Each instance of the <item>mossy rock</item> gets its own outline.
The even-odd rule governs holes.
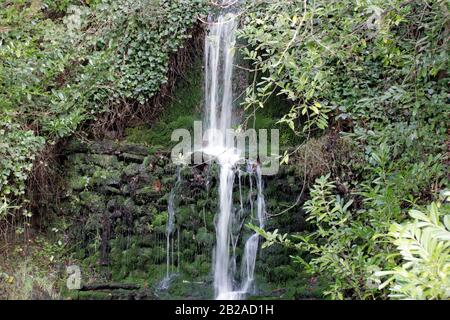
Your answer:
[[[157,214],[153,216],[152,223],[154,230],[163,233],[165,233],[167,221],[168,221],[168,213],[165,211],[162,212]]]
[[[120,187],[121,183],[121,171],[117,170],[110,170],[97,167],[97,170],[93,173],[92,178],[92,183],[96,185],[102,186],[107,186]]]
[[[73,153],[75,154],[70,154],[67,158],[69,165],[69,167],[77,167],[77,169],[80,169],[87,164],[86,155],[88,154],[84,153]]]
[[[129,153],[122,153],[119,157],[121,160],[130,163],[130,162],[133,163],[142,164],[145,158],[146,157],[141,155]]]
[[[99,166],[102,168],[109,169],[115,169],[119,167],[120,165],[119,160],[118,162],[117,156],[113,155],[103,154],[87,154],[86,157],[86,161]]]
[[[65,145],[64,149],[64,153],[66,154],[81,153],[85,153],[90,152],[90,148],[88,144],[88,143],[82,141],[78,139],[72,139]]]
[[[193,177],[194,175],[194,174],[193,170],[189,167],[183,167],[180,172],[181,177],[185,180],[187,180]]]
[[[123,168],[123,175],[126,177],[131,177],[135,176],[139,174],[142,166],[136,163],[132,163],[130,164],[129,164]]]
[[[112,300],[114,295],[110,292],[98,291],[69,291],[68,296],[71,300]]]
[[[172,188],[174,185],[176,181],[177,180],[175,176],[163,176],[161,180],[162,184],[164,185],[168,185]]]
[[[141,246],[143,241],[145,240],[144,238],[146,234],[150,234],[152,232],[153,228],[151,224],[151,218],[148,216],[143,216],[133,220],[133,233],[142,237],[142,241],[139,242]]]
[[[107,205],[107,209],[111,212],[117,209],[121,209],[128,200],[129,199],[122,196],[115,196],[117,197],[109,198],[108,197]]]
[[[154,176],[161,177],[165,176],[164,175],[164,165],[161,165],[159,164],[155,166],[152,171]]]
[[[143,212],[144,208],[135,204],[135,203],[132,199],[128,197],[124,197],[124,200],[122,204],[121,205],[122,208],[130,212],[135,216],[139,216],[144,213]]]
[[[156,200],[161,198],[164,194],[159,191],[156,191],[154,187],[152,186],[148,186],[143,188],[136,190],[133,197],[138,204],[144,204],[156,201]]]
[[[113,154],[117,152],[119,146],[118,142],[111,140],[104,139],[106,140],[96,141],[89,143],[89,148],[91,152],[99,154]]]
[[[99,190],[100,193],[107,195],[121,195],[122,193],[123,192],[119,189],[111,186],[102,186]]]
[[[177,170],[177,165],[171,162],[168,162],[164,167],[164,172],[165,174],[170,176],[174,176]]]
[[[129,196],[131,193],[131,189],[129,185],[125,184],[123,184],[120,188],[121,193],[125,196]]]
[[[88,191],[84,191],[79,194],[80,196],[81,204],[82,204],[88,208],[93,212],[103,212],[106,208],[106,204],[105,197],[99,194],[92,192]]]
[[[199,229],[196,235],[196,239],[197,241],[205,246],[211,247],[214,245],[215,241],[215,237],[213,233],[209,232],[208,231],[205,227],[203,227]]]

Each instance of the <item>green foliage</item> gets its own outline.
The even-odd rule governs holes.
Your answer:
[[[401,196],[395,194],[396,191],[405,192],[397,182],[398,175],[388,176],[387,170],[377,166],[372,169],[378,177],[374,179],[374,186],[362,186],[371,192],[363,192],[365,205],[357,210],[351,210],[354,200],[345,201],[339,195],[335,195],[335,184],[329,180],[329,176],[318,178],[310,191],[310,199],[304,204],[304,208],[308,215],[306,220],[312,224],[314,230],[305,234],[298,234],[290,236],[279,234],[277,229],[273,232],[266,232],[254,227],[266,240],[265,247],[278,243],[297,249],[300,254],[293,257],[294,262],[303,264],[309,272],[315,275],[329,275],[329,284],[324,293],[335,299],[341,299],[349,297],[361,299],[374,298],[386,295],[385,286],[377,287],[374,272],[384,269],[393,269],[396,264],[395,257],[392,243],[385,240],[385,236],[389,231],[392,221],[402,221],[404,217],[401,206]],[[429,272],[443,272],[440,276],[444,275],[447,267],[434,269],[428,264],[424,266],[407,265],[414,273],[422,275],[425,268],[429,268]],[[436,245],[438,254],[446,250],[447,244]],[[432,221],[416,211],[411,211],[416,217],[420,217],[424,221]],[[400,237],[399,225],[395,225],[393,233],[396,237]],[[439,256],[440,263],[447,263],[446,253]],[[414,284],[411,280],[409,290],[421,291],[420,287],[412,288]],[[438,214],[435,209],[433,220],[436,224]],[[430,225],[423,222],[420,226],[425,228]],[[398,246],[400,242],[393,242]],[[382,155],[378,163],[382,161]],[[432,264],[436,262],[427,261]]]
[[[381,277],[389,276],[389,279],[380,285],[380,289],[389,286],[391,292],[389,296],[395,299],[450,299],[450,206],[433,202],[425,212],[417,210],[412,210],[408,213],[413,220],[402,224],[393,224],[389,233],[402,257],[402,264],[389,271],[379,271],[374,276]]]
[[[21,261],[16,262],[14,271],[12,270],[11,274],[4,272],[0,269],[0,295],[3,299],[14,300],[58,299],[59,297],[57,284],[57,280],[55,276],[46,272],[38,266],[30,258],[26,258]]]
[[[332,109],[336,119],[345,120],[364,121],[366,126],[380,128],[394,118],[414,121],[433,118],[430,122],[436,130],[446,117],[433,117],[448,112],[445,106],[448,57],[445,26],[448,22],[448,4],[441,0],[433,1],[425,7],[421,1],[382,0],[372,1],[313,1],[294,0],[296,1],[248,2],[243,29],[239,35],[249,43],[241,50],[252,69],[261,74],[261,81],[256,81],[247,89],[245,106],[263,108],[269,96],[274,93],[283,94],[292,101],[292,109],[280,119],[295,130],[316,127],[324,129]]]
[[[102,51],[110,55],[111,61],[102,56],[101,59],[90,60],[93,65],[107,66],[104,64],[111,64],[110,72],[106,78],[94,80],[106,89],[92,94],[94,99],[99,100],[103,97],[115,100],[130,99],[136,100],[140,103],[144,103],[157,93],[162,85],[167,82],[167,75],[170,55],[178,50],[190,36],[189,31],[193,26],[202,8],[202,0],[188,1],[158,1],[148,0],[132,1],[128,0],[116,1],[107,0],[98,5],[87,20],[83,21],[80,30],[84,30],[84,24],[96,24],[95,36],[85,41],[84,46],[99,46]],[[80,33],[79,37],[84,37],[85,33]],[[104,96],[108,93],[112,94]]]
[[[324,293],[334,299],[343,299],[345,295],[360,299],[372,297],[375,293],[377,288],[366,281],[379,264],[385,262],[381,251],[376,254],[371,253],[383,242],[374,240],[375,231],[366,225],[365,217],[352,216],[349,208],[352,204],[351,200],[346,202],[341,198],[333,194],[335,187],[334,183],[330,182],[326,176],[317,179],[314,186],[311,190],[311,199],[305,203],[304,208],[308,213],[307,221],[312,222],[317,229],[304,235],[297,234],[290,238],[285,235],[278,234],[277,229],[274,233],[267,232],[262,234],[268,241],[265,246],[279,243],[298,249],[304,256],[298,255],[293,257],[294,261],[303,264],[308,272],[315,275],[325,275],[330,282]],[[304,253],[308,254],[306,259]]]
[[[328,286],[324,293],[334,299],[354,298],[363,299],[382,297],[388,296],[386,290],[380,291],[373,276],[374,272],[381,270],[394,268],[396,264],[393,246],[391,242],[385,241],[385,236],[389,231],[391,223],[397,221],[402,221],[404,217],[402,205],[407,200],[414,203],[413,188],[409,182],[404,186],[402,173],[392,172],[387,168],[388,158],[387,153],[374,153],[376,159],[370,173],[366,173],[367,179],[373,183],[362,184],[358,193],[363,196],[363,206],[351,210],[354,205],[354,198],[346,201],[336,193],[335,183],[331,181],[329,175],[318,178],[310,191],[310,199],[304,203],[304,208],[308,215],[306,220],[311,223],[313,230],[304,234],[295,234],[290,237],[286,234],[280,235],[278,231],[268,232],[252,227],[262,235],[266,240],[264,247],[277,243],[296,249],[300,254],[294,256],[293,261],[302,264],[312,275],[333,275],[328,278]],[[426,171],[431,171],[423,164]],[[415,170],[406,174],[414,174]]]
[[[168,80],[169,62],[172,55],[182,47],[188,38],[199,14],[203,12],[203,0],[185,1],[148,0],[130,1],[95,0],[85,1],[61,0],[57,1],[39,0],[13,0],[0,4],[0,126],[1,163],[0,172],[0,198],[7,199],[9,207],[20,208],[24,203],[25,182],[32,168],[33,160],[46,143],[51,144],[74,133],[81,124],[113,109],[117,112],[131,105],[147,103]]]
[[[73,58],[73,51],[66,39],[64,25],[45,18],[42,9],[40,1],[33,1],[31,4],[25,1],[13,1],[3,5],[5,6],[0,12],[0,27],[3,31],[0,35],[0,59],[4,62],[0,68],[0,111],[2,115],[9,114],[13,122],[20,125],[36,123],[43,119],[56,116],[54,109],[51,105],[64,99],[63,93],[58,91],[66,67]]]
[[[334,195],[335,185],[328,181],[328,177],[317,178],[315,185],[311,190],[311,199],[305,203],[304,208],[308,214],[307,220],[315,226],[316,230],[305,236],[297,236],[296,239],[301,241],[297,248],[307,251],[313,256],[309,262],[305,262],[302,258],[296,256],[295,260],[304,263],[312,273],[317,274],[323,273],[334,275],[334,281],[325,293],[336,299],[343,299],[346,291],[350,291],[352,296],[359,299],[372,297],[376,288],[368,280],[372,271],[378,269],[378,265],[389,262],[384,260],[386,252],[390,250],[384,243],[376,238],[376,233],[384,231],[385,226],[382,221],[374,221],[376,225],[371,225],[371,221],[379,212],[369,212],[365,214],[352,214],[349,209],[354,201],[345,202],[341,197]]]
[[[283,148],[291,147],[301,142],[302,139],[297,134],[284,124],[277,122],[290,108],[289,102],[278,96],[270,96],[267,100],[263,108],[258,110],[258,112],[252,112],[255,110],[247,109],[247,128],[253,128],[258,131],[260,129],[279,129],[279,137],[280,147]]]
[[[8,119],[4,120],[0,119],[0,200],[2,204],[0,211],[0,224],[12,218],[17,210],[22,207],[21,215],[17,221],[24,219],[26,220],[31,217],[31,213],[24,205],[26,201],[25,195],[26,183],[28,177],[32,169],[32,165],[35,158],[35,154],[42,149],[45,142],[44,138],[36,136],[30,131],[21,130],[19,126],[13,123]],[[16,230],[20,232],[20,228]]]
[[[449,297],[448,207],[435,203],[426,211],[409,211],[414,221],[404,221],[410,208],[420,208],[436,199],[438,191],[446,188],[446,134],[448,118],[448,53],[449,13],[447,1],[359,0],[287,1],[246,1],[240,38],[248,44],[240,49],[252,73],[253,81],[245,93],[244,105],[253,118],[255,128],[278,128],[285,125],[293,132],[282,132],[281,144],[296,144],[328,127],[353,141],[353,157],[346,163],[330,164],[331,174],[317,179],[304,206],[309,232],[289,235],[265,231],[250,225],[267,239],[265,246],[280,242],[308,272],[327,280],[325,293],[332,298],[387,298],[444,299]],[[170,58],[185,44],[198,15],[204,14],[205,0],[132,0],[12,0],[0,4],[0,174],[0,227],[18,215],[28,220],[31,214],[26,209],[25,188],[36,156],[44,146],[71,135],[85,122],[106,114],[111,116],[143,106],[151,113],[151,99],[167,81]],[[195,75],[178,86],[173,100],[155,126],[126,129],[128,141],[167,148],[172,129],[189,128],[198,115],[202,91],[200,69],[197,65]],[[119,170],[104,170],[106,165],[92,173],[93,181],[75,172],[69,187],[81,191],[79,202],[93,212],[105,212],[107,199],[88,191],[92,184],[112,184],[121,177]],[[118,241],[111,250],[118,267],[112,271],[115,279],[129,276],[135,268],[145,266],[150,256],[156,257],[154,263],[162,263],[165,257],[155,250],[141,254],[135,242],[128,246]],[[80,253],[92,265],[99,259],[101,215],[90,213],[82,231],[92,240]],[[17,270],[17,276],[1,273],[0,288],[17,278],[25,292],[11,291],[16,297],[31,297],[31,271],[26,263]],[[46,259],[62,254],[63,245],[37,241],[41,249],[35,258]],[[154,213],[152,223],[145,221],[148,231],[164,234],[167,212]],[[202,257],[184,268],[195,277],[208,271],[211,263]],[[213,239],[202,227],[195,232],[183,231],[187,239],[195,238],[207,248]],[[291,280],[298,268],[276,267],[271,275],[279,281]],[[186,223],[195,210],[186,207],[179,218]],[[51,289],[39,273],[36,284],[51,294]],[[193,246],[183,254],[190,257],[196,254]],[[334,144],[319,146],[322,154]],[[379,277],[391,276],[379,287]],[[290,296],[298,296],[297,288],[292,288]],[[288,163],[290,154],[286,151],[283,161]],[[144,193],[151,193],[153,187],[148,186]]]
[[[378,289],[373,275],[375,271],[392,270],[397,264],[394,244],[385,240],[392,223],[403,223],[408,209],[421,206],[435,199],[439,191],[448,187],[445,163],[447,120],[449,116],[448,104],[448,24],[450,15],[447,1],[438,0],[429,2],[392,0],[386,1],[297,1],[247,2],[244,27],[239,36],[249,44],[241,50],[255,74],[254,81],[247,90],[244,105],[251,109],[265,109],[272,94],[283,95],[291,104],[291,109],[279,117],[281,123],[285,123],[298,134],[307,138],[329,125],[352,142],[352,156],[349,163],[335,163],[329,168],[330,174],[317,180],[310,192],[310,198],[304,205],[311,231],[303,234],[282,235],[277,232],[258,231],[268,240],[267,244],[280,243],[299,251],[293,260],[301,263],[313,274],[329,275],[326,293],[332,298],[386,298],[389,292],[384,288]],[[417,265],[407,270],[413,274],[420,274],[423,266]],[[290,153],[286,152],[281,162],[288,162]]]
[[[62,230],[53,227],[50,235],[38,235],[33,240],[27,241],[26,246],[18,245],[12,246],[2,253],[2,259],[0,259],[0,299],[20,300],[41,299],[59,299],[61,286],[60,277],[60,267],[65,248],[65,239]]]
[[[45,140],[41,137],[36,137],[32,131],[28,131],[20,130],[18,126],[9,122],[0,122],[0,160],[1,165],[0,170],[0,197],[9,196],[19,198],[25,194],[25,182],[32,168],[32,163],[36,152],[42,148]]]

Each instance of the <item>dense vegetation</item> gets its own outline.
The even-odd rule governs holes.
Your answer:
[[[114,131],[123,131],[125,122],[137,118],[155,118],[158,111],[158,101],[150,101],[170,79],[169,64],[171,58],[191,35],[198,14],[204,9],[201,1],[152,1],[148,0],[132,1],[27,1],[17,0],[3,2],[0,6],[0,82],[0,135],[1,139],[0,196],[1,205],[0,218],[9,224],[11,219],[31,218],[31,213],[27,208],[25,193],[26,182],[33,169],[33,162],[40,151],[71,135],[84,123],[94,121],[97,132]],[[47,166],[48,158],[44,158],[34,166]]]
[[[444,0],[314,0],[285,0],[281,1],[245,1],[238,38],[243,70],[248,70],[250,82],[240,105],[255,120],[256,126],[284,128],[282,163],[299,168],[302,177],[290,182],[298,200],[275,212],[281,216],[304,215],[308,227],[300,232],[283,233],[270,225],[266,231],[249,224],[267,240],[263,247],[283,246],[280,252],[292,254],[293,271],[302,268],[325,284],[324,296],[333,299],[380,299],[450,299],[450,203],[448,165],[449,140],[448,45],[450,30],[449,2]],[[45,183],[58,173],[55,158],[61,143],[73,136],[106,136],[113,139],[124,137],[129,141],[151,147],[168,147],[172,129],[190,126],[192,121],[199,118],[201,93],[200,68],[184,50],[203,37],[198,25],[212,1],[194,0],[58,0],[7,0],[0,4],[0,218],[1,251],[8,252],[10,243],[32,228],[34,214],[43,215],[48,221],[50,213],[38,210],[31,195],[37,183]],[[36,238],[29,258],[47,269],[56,257],[67,255],[63,218],[47,238]],[[5,296],[29,298],[32,285],[27,277],[34,267],[21,263],[16,280],[4,270],[6,261],[0,261],[0,297],[4,294],[1,283],[22,282]],[[186,79],[192,86],[177,86],[177,99],[168,104],[163,98],[174,88],[175,78],[183,78],[183,69],[192,64],[196,70]],[[35,274],[35,280],[53,294],[54,287],[44,276],[45,272]],[[9,253],[15,255],[27,247],[23,246]],[[163,118],[159,116],[164,107],[170,106]]]
[[[279,120],[305,139],[321,134],[320,130],[331,130],[352,144],[352,157],[347,163],[336,163],[329,174],[316,180],[310,191],[310,199],[303,205],[312,232],[289,236],[259,231],[272,243],[277,242],[296,247],[300,253],[293,260],[302,264],[314,274],[329,277],[328,295],[332,298],[366,298],[390,297],[431,298],[448,298],[450,285],[449,220],[448,194],[443,193],[448,186],[448,76],[448,46],[449,18],[448,1],[406,1],[287,1],[250,5],[241,35],[251,45],[242,49],[255,73],[255,82],[247,91],[246,108],[264,108],[268,96],[275,94],[287,95],[293,108]],[[378,277],[395,274],[381,285]],[[283,160],[287,161],[297,153],[285,153]],[[414,207],[427,213],[412,211],[409,220],[407,212]],[[432,201],[431,209],[424,209]]]

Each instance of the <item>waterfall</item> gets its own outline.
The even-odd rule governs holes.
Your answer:
[[[207,144],[203,152],[214,157],[220,166],[219,187],[219,206],[220,210],[216,222],[216,244],[214,258],[214,286],[216,298],[221,299],[232,298],[230,294],[233,290],[230,272],[230,260],[231,218],[233,207],[232,193],[235,176],[235,165],[239,158],[237,152],[226,138],[227,129],[231,129],[232,117],[232,103],[233,99],[232,84],[232,77],[234,53],[235,35],[237,20],[233,13],[219,15],[217,21],[211,22],[209,32],[205,40],[205,100],[207,116]]]
[[[214,252],[214,282],[215,298],[220,299],[242,299],[250,289],[254,281],[254,272],[259,239],[258,235],[254,234],[246,241],[244,256],[242,260],[242,283],[238,286],[235,281],[236,261],[234,254],[237,242],[238,236],[233,239],[233,223],[239,222],[243,210],[241,184],[239,175],[239,184],[240,204],[239,217],[234,217],[235,209],[233,205],[233,190],[236,173],[240,174],[237,168],[237,164],[240,159],[240,152],[235,148],[233,139],[228,139],[227,132],[233,126],[233,91],[232,87],[234,54],[235,50],[237,19],[236,14],[228,10],[227,14],[223,13],[214,21],[210,18],[209,31],[205,41],[205,96],[206,114],[205,121],[207,125],[206,146],[202,148],[203,153],[212,157],[220,165],[219,182],[219,211],[215,221],[216,231],[216,244]],[[263,226],[264,214],[264,199],[262,194],[261,171],[257,165],[257,217],[260,226]]]

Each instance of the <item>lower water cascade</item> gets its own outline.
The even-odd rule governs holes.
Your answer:
[[[251,291],[254,280],[254,274],[259,242],[259,236],[257,233],[253,233],[248,239],[245,244],[242,268],[242,279],[244,279],[240,290],[243,294],[247,293]],[[262,179],[261,168],[258,164],[256,167],[257,196],[257,218],[260,228],[264,228],[265,214],[265,202],[263,192]]]

